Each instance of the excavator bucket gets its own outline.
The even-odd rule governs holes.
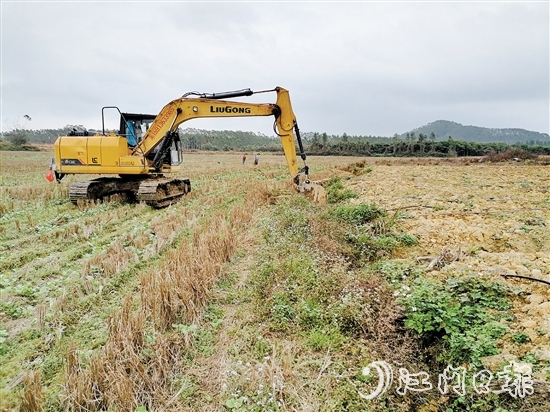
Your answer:
[[[327,193],[323,186],[317,183],[310,181],[305,182],[297,187],[298,191],[305,194],[310,200],[318,204],[325,204],[327,199]]]
[[[327,199],[327,193],[322,185],[313,181],[309,180],[309,176],[301,170],[295,177],[294,180],[296,190],[300,193],[304,193],[310,200],[318,204],[325,204]]]

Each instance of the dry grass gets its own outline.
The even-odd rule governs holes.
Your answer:
[[[515,161],[533,160],[537,160],[539,156],[533,153],[528,152],[522,149],[516,148],[512,148],[502,152],[494,152],[487,155],[483,157],[482,161],[486,162],[490,162],[494,163],[503,162],[514,160]]]
[[[128,296],[121,310],[112,316],[109,323],[109,340],[101,352],[92,356],[87,367],[83,367],[76,349],[72,347],[67,356],[67,373],[65,382],[65,408],[70,411],[83,411],[112,409],[123,410],[134,410],[139,406],[145,406],[150,410],[163,410],[162,406],[170,397],[171,380],[181,361],[181,352],[188,346],[179,334],[161,334],[147,335],[146,312],[132,309],[132,298]]]
[[[125,248],[120,240],[116,240],[106,251],[98,254],[89,259],[84,265],[82,273],[83,277],[94,275],[110,276],[118,272],[130,261],[137,258],[131,250]]]
[[[168,249],[162,265],[141,275],[139,288],[140,304],[138,308],[130,296],[126,297],[122,309],[114,314],[109,322],[109,340],[102,350],[91,358],[87,366],[82,366],[77,350],[73,349],[67,356],[68,367],[65,382],[65,407],[70,411],[100,410],[110,407],[132,410],[139,406],[145,406],[150,410],[164,410],[174,403],[174,396],[171,390],[173,377],[183,369],[181,353],[193,345],[192,333],[184,333],[176,326],[195,325],[200,324],[204,309],[210,299],[213,286],[218,282],[223,265],[231,259],[238,243],[239,234],[249,221],[251,210],[269,201],[270,196],[262,184],[247,184],[249,189],[243,205],[236,205],[228,211],[221,211],[210,216],[205,224],[194,228],[189,242],[181,242],[177,248]],[[101,267],[105,275],[118,269],[109,262],[120,262],[129,258],[120,243],[115,243],[104,253],[89,260],[83,269],[89,272],[91,267]],[[173,234],[187,217],[180,214],[177,219],[169,220],[174,225],[150,225],[155,237],[163,240],[161,245],[157,244],[157,250],[172,242]]]
[[[178,250],[170,251],[167,257],[167,262],[161,271],[154,271],[141,276],[141,301],[144,308],[150,312],[156,328],[164,331],[172,327],[174,323],[195,323],[200,319],[201,311],[208,299],[210,289],[216,281],[221,265],[229,260],[234,250],[235,244],[235,237],[228,224],[223,217],[214,218],[210,226],[194,231],[192,244],[183,243]]]
[[[173,324],[198,322],[209,295],[209,289],[213,284],[222,264],[229,259],[234,249],[234,238],[229,227],[222,218],[216,218],[208,228],[196,232],[191,245],[183,244],[179,249],[168,253],[165,266],[159,272],[155,271],[142,276],[140,292],[142,309],[132,310],[132,298],[128,295],[120,312],[115,313],[109,323],[109,341],[98,355],[91,357],[88,368],[81,368],[74,350],[68,357],[68,370],[65,387],[66,399],[65,403],[68,410],[100,410],[115,406],[123,410],[132,410],[139,406],[159,409],[170,397],[170,380],[174,370],[181,366],[180,352],[191,345],[188,334],[165,333],[173,328]],[[152,339],[146,342],[146,325],[150,321],[153,326]]]
[[[32,370],[25,374],[23,381],[23,385],[24,389],[22,398],[21,403],[21,412],[39,412],[44,398],[41,376],[40,372]]]
[[[34,201],[39,200],[45,201],[54,199],[64,195],[68,195],[68,191],[63,186],[57,185],[47,186],[48,181],[45,181],[38,184],[28,184],[23,186],[9,187],[3,188],[0,194],[1,198],[10,198],[16,200]]]
[[[411,331],[406,329],[403,324],[404,313],[393,294],[394,290],[379,276],[372,275],[365,278],[359,279],[351,286],[347,286],[348,290],[352,290],[357,294],[361,295],[361,300],[366,303],[361,317],[358,321],[357,329],[362,331],[362,338],[366,339],[370,351],[390,363],[403,364],[413,364],[418,363],[418,357],[420,353],[420,348]]]

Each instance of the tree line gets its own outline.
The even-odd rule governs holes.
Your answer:
[[[471,142],[498,143],[538,145],[545,146],[550,144],[550,137],[547,133],[543,133],[517,128],[490,128],[475,126],[468,126],[455,122],[443,120],[438,120],[410,131],[409,134],[416,133],[417,135],[422,134],[429,135],[432,133],[437,136],[437,140],[446,140],[447,136],[452,136],[456,140]],[[405,139],[407,134],[405,132],[398,137]]]
[[[450,139],[446,141],[409,141],[399,139],[389,142],[345,142],[343,141],[331,144],[313,143],[309,145],[308,154],[315,155],[365,156],[412,157],[453,157],[484,156],[493,153],[503,152],[511,148],[519,148],[524,150],[529,153],[544,155],[550,155],[550,146],[531,146],[523,144],[518,144],[512,145],[504,143],[483,143],[467,142],[458,140]]]
[[[417,157],[422,156],[444,157],[483,156],[504,151],[511,147],[517,147],[534,154],[550,155],[550,141],[536,141],[518,142],[514,144],[493,142],[485,143],[458,140],[450,136],[443,140],[438,140],[434,132],[428,134],[411,132],[407,133],[403,136],[395,134],[393,137],[349,135],[345,133],[341,135],[330,135],[326,133],[306,132],[301,135],[307,152],[313,155],[385,156]],[[180,130],[180,137],[185,150],[224,151],[247,151],[278,152],[282,150],[279,138],[246,131],[222,131],[187,128]],[[54,143],[57,137],[65,135],[75,127],[67,125],[65,128],[36,130],[15,129],[2,134],[1,150],[29,150],[28,143]]]
[[[325,133],[312,133],[308,135],[308,153],[314,155],[384,156],[397,157],[450,157],[483,156],[493,153],[503,152],[511,148],[519,148],[533,154],[550,155],[550,142],[542,141],[531,144],[518,142],[514,144],[499,142],[486,142],[486,143],[457,140],[450,136],[445,140],[438,141],[434,132],[429,134],[410,132],[402,136],[396,134],[391,138],[370,136],[366,137],[358,136],[350,136],[345,133],[341,136],[329,135]]]

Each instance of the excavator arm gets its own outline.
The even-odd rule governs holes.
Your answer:
[[[308,167],[305,163],[306,158],[295,115],[292,109],[289,92],[282,88],[278,87],[273,89],[277,94],[276,104],[248,103],[223,100],[221,99],[245,96],[268,91],[253,92],[249,89],[233,92],[214,94],[194,94],[199,97],[187,97],[192,94],[187,94],[180,98],[172,101],[163,107],[151,125],[141,141],[132,151],[132,156],[141,156],[148,157],[157,148],[157,155],[149,163],[152,172],[160,170],[163,152],[169,149],[175,132],[182,123],[194,118],[232,117],[275,116],[276,132],[280,138],[290,174],[295,178],[299,172],[296,152],[295,139],[297,139],[300,151],[300,156],[304,162],[302,173],[307,176]]]

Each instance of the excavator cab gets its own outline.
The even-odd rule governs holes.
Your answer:
[[[127,138],[129,147],[133,148],[140,143],[150,126],[156,117],[156,115],[127,113],[120,113],[120,120],[119,135]]]
[[[151,125],[157,116],[148,114],[120,113],[120,124],[119,135],[127,137],[128,143],[128,147],[133,150],[141,143]],[[183,160],[183,150],[180,137],[176,129],[171,135],[167,142],[163,142],[146,155],[146,158],[152,161],[156,158],[158,164],[167,164],[173,166],[177,166],[181,164]],[[163,153],[159,154],[161,148]]]

